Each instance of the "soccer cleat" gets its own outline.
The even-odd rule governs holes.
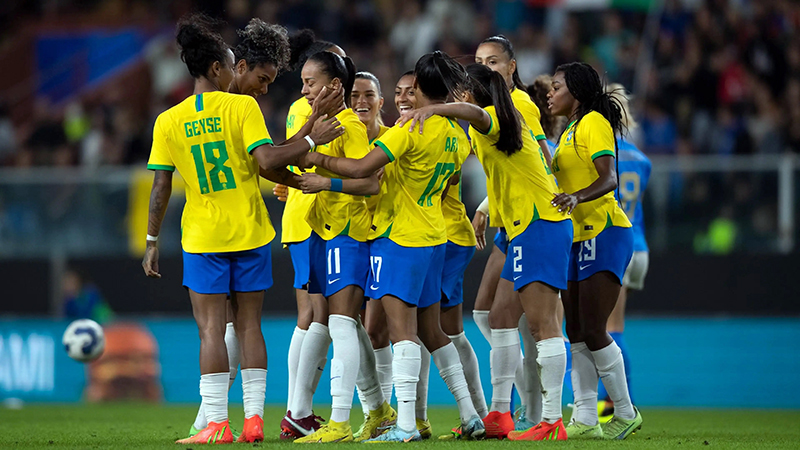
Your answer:
[[[294,439],[303,437],[311,434],[320,429],[324,420],[322,417],[312,414],[304,418],[296,419],[291,416],[291,411],[287,411],[287,413],[281,421],[281,430],[280,439]]]
[[[354,437],[355,441],[360,441],[360,437],[363,435],[364,431],[365,428],[369,419],[369,414],[365,414],[363,418],[362,424],[360,425],[359,429],[355,432],[354,433]]]
[[[602,437],[605,439],[610,439],[621,440],[626,438],[637,431],[642,428],[642,417],[638,409],[634,406],[635,415],[634,419],[628,420],[615,416],[607,423],[603,426],[602,433]]]
[[[461,429],[461,438],[467,440],[477,440],[484,439],[487,435],[486,429],[483,421],[480,417],[476,415],[469,419],[466,424],[462,424]]]
[[[527,410],[525,405],[522,405],[515,413],[515,431],[524,431],[536,425],[529,420],[526,415]]]
[[[485,437],[488,438],[502,439],[506,438],[509,432],[514,430],[515,424],[510,412],[501,413],[497,411],[491,411],[483,420],[485,427]]]
[[[441,435],[437,438],[440,440],[444,440],[461,439],[462,433],[462,427],[460,424],[459,426],[452,428],[449,433],[442,435]]]
[[[386,401],[376,410],[370,411],[368,417],[362,425],[357,436],[354,435],[356,442],[360,442],[377,437],[388,429],[390,426],[395,424],[397,419],[397,413]]]
[[[353,434],[349,422],[335,422],[331,420],[313,433],[301,438],[296,439],[294,443],[322,443],[345,442],[349,442],[353,441]]]
[[[189,437],[191,437],[195,435],[201,431],[196,428],[195,427],[193,423],[192,425],[189,432]]]
[[[421,439],[426,440],[432,438],[432,427],[428,419],[423,420],[418,418],[416,420],[416,427],[419,432],[421,436]]]
[[[227,444],[232,443],[234,441],[227,418],[225,421],[220,423],[210,422],[207,427],[190,437],[176,441],[177,444]]]
[[[591,426],[578,422],[573,418],[565,428],[569,440],[580,439],[603,439],[603,430],[599,424]]]
[[[399,442],[421,441],[422,439],[420,432],[416,428],[411,431],[404,431],[395,424],[386,429],[386,431],[374,438],[366,440],[363,443],[376,443]]]
[[[529,429],[524,431],[511,431],[508,436],[509,440],[520,441],[531,441],[554,440],[567,440],[568,438],[562,419],[558,419],[554,424],[550,424],[544,421]]]
[[[608,422],[612,419],[614,412],[614,405],[612,401],[608,400],[599,400],[597,406],[598,416],[600,424],[604,424]]]
[[[258,443],[264,441],[263,420],[259,415],[254,415],[252,418],[245,418],[242,432],[236,439],[236,443]]]

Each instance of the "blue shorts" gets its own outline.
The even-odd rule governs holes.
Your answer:
[[[442,275],[446,251],[445,244],[428,247],[403,247],[386,238],[379,238],[370,243],[370,259],[371,267],[367,297],[375,299],[379,299],[386,295],[392,295],[409,304],[422,308],[436,304],[440,301],[442,294]]]
[[[310,278],[308,291],[312,294],[323,294],[326,298],[349,286],[354,285],[364,290],[369,272],[369,245],[365,242],[359,242],[348,236],[338,236],[328,241],[323,240],[319,235],[312,231],[309,248],[310,260]]]
[[[183,252],[183,286],[201,294],[229,294],[233,292],[255,292],[269,289],[273,283],[272,272],[271,249],[270,243],[251,250],[217,253],[191,253]]]
[[[505,228],[498,228],[498,229],[494,237],[494,244],[503,254],[507,254],[507,250],[509,243],[507,234]]]
[[[451,307],[463,303],[463,287],[464,273],[472,258],[476,250],[474,246],[464,247],[448,241],[445,245],[445,259],[443,268],[441,288],[442,292],[441,307]]]
[[[569,266],[569,281],[581,281],[601,271],[608,271],[613,273],[621,285],[626,270],[631,260],[633,252],[633,229],[613,226],[604,230],[594,238],[585,241],[577,242],[572,245]]]
[[[510,242],[501,276],[502,278],[513,282],[516,291],[533,282],[540,282],[557,289],[565,290],[567,286],[568,265],[573,236],[573,225],[571,220],[566,220],[555,222],[540,219],[533,222],[519,235]]]
[[[307,289],[310,276],[309,245],[309,239],[299,242],[286,244],[290,253],[295,275],[293,285],[295,289]]]

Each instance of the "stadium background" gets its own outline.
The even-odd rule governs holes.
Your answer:
[[[110,383],[117,395],[197,403],[197,336],[186,292],[180,287],[179,228],[182,192],[175,188],[161,240],[163,280],[146,279],[139,268],[152,174],[144,171],[154,117],[191,93],[191,81],[173,43],[175,19],[198,8],[228,21],[223,35],[233,45],[238,29],[254,16],[297,30],[308,26],[321,38],[341,44],[361,70],[373,71],[382,82],[387,123],[397,117],[392,103],[394,82],[421,54],[439,48],[468,62],[481,39],[502,32],[515,44],[521,78],[527,83],[563,62],[586,59],[609,80],[623,83],[634,94],[633,111],[641,126],[632,138],[652,158],[654,172],[644,202],[652,262],[644,291],[631,297],[627,336],[633,360],[633,393],[638,404],[652,406],[775,407],[800,408],[800,391],[786,388],[800,382],[800,295],[791,275],[798,272],[798,218],[800,125],[800,4],[786,0],[479,0],[199,1],[158,2],[145,0],[41,1],[9,0],[0,10],[0,171],[0,401],[70,402],[88,398],[114,398],[91,391],[91,384]],[[264,321],[269,354],[268,403],[284,403],[287,382],[285,363],[294,309],[289,255],[273,242],[275,287],[266,294]],[[102,361],[109,369],[85,367],[66,358],[59,337],[69,319],[69,299],[102,299],[107,308],[95,313],[123,339]],[[284,73],[259,101],[274,138],[282,137],[287,106],[300,95],[299,76]],[[485,194],[481,168],[473,159],[465,170],[464,200],[470,213]],[[470,310],[488,251],[477,253],[466,274],[466,306]],[[489,396],[488,346],[467,316],[467,332],[479,356]],[[448,404],[452,401],[440,378],[431,376],[431,404]],[[282,206],[265,187],[265,199],[278,231]],[[315,402],[328,404],[328,389],[323,377]],[[231,399],[242,399],[238,382]]]

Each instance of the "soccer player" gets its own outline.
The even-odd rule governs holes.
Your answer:
[[[555,207],[572,215],[574,226],[574,242],[571,250],[568,289],[562,295],[565,313],[567,334],[571,344],[572,362],[572,381],[576,410],[567,428],[569,438],[591,438],[624,439],[642,426],[642,416],[632,404],[627,387],[623,358],[618,346],[606,331],[607,321],[618,299],[621,283],[633,251],[633,233],[630,221],[615,199],[613,191],[617,186],[615,163],[616,136],[621,134],[623,126],[620,106],[612,95],[604,91],[597,72],[588,64],[576,62],[558,66],[549,95],[549,107],[553,114],[567,117],[570,123],[560,139],[552,166],[562,192],[551,200]],[[603,381],[615,408],[614,417],[602,427],[598,424],[597,403],[598,374]]]
[[[304,436],[319,429],[321,418],[311,413],[314,393],[327,360],[327,354],[330,343],[327,302],[321,294],[308,294],[310,264],[309,255],[309,239],[312,231],[305,218],[316,196],[302,194],[299,190],[280,184],[274,188],[275,192],[284,194],[286,203],[282,218],[282,232],[281,241],[290,253],[295,274],[294,283],[298,313],[297,325],[293,332],[288,352],[289,386],[287,396],[287,414],[281,422],[281,439],[291,439]],[[310,56],[321,51],[330,51],[345,57],[344,51],[333,43],[316,40],[313,31],[305,29],[290,37],[291,55],[289,65],[293,70],[299,70]],[[314,121],[312,106],[305,97],[301,97],[290,106],[286,122],[286,136],[290,139]],[[294,418],[289,418],[293,400],[295,404]],[[344,104],[343,99],[339,99],[339,106]]]
[[[485,429],[472,404],[457,350],[441,329],[440,319],[441,280],[447,236],[446,226],[441,211],[441,192],[459,168],[465,155],[459,148],[468,145],[464,131],[445,116],[433,116],[425,128],[408,129],[398,125],[386,132],[376,143],[376,147],[362,159],[335,158],[317,153],[307,153],[305,162],[348,177],[366,177],[393,161],[396,165],[384,177],[387,187],[386,195],[381,196],[371,230],[370,258],[372,269],[369,281],[370,297],[380,298],[385,310],[391,339],[394,344],[393,377],[398,404],[397,423],[385,433],[371,440],[401,442],[422,439],[415,425],[415,406],[416,386],[420,370],[420,350],[417,338],[429,349],[442,377],[457,400],[465,439],[481,438]],[[467,79],[463,69],[456,61],[439,51],[421,57],[415,67],[415,95],[417,106],[443,102]]]
[[[623,334],[625,322],[625,310],[628,290],[642,290],[649,263],[649,253],[644,231],[644,217],[641,205],[652,167],[650,160],[630,140],[617,135],[619,180],[618,199],[633,226],[634,237],[633,255],[623,277],[619,298],[608,320],[607,329],[611,337],[620,348],[624,362],[627,383],[629,392],[631,383],[630,360]],[[622,108],[622,121],[629,132],[636,128],[637,124],[630,113],[628,99],[623,86],[619,84],[610,84],[607,89],[617,100]],[[611,419],[614,409],[604,385],[601,383],[598,391],[600,422],[604,423]]]
[[[509,431],[508,438],[516,440],[532,440],[567,439],[561,415],[561,391],[566,365],[566,352],[557,316],[558,290],[567,287],[567,273],[572,236],[572,223],[565,213],[557,212],[548,202],[558,188],[531,130],[519,118],[501,75],[478,63],[466,67],[471,79],[462,98],[468,102],[436,105],[414,111],[413,116],[422,119],[434,113],[466,120],[471,124],[470,134],[474,149],[497,198],[497,208],[510,237],[509,250],[501,277],[511,283],[519,296],[531,329],[536,336],[538,372],[542,375],[543,421],[525,431]],[[493,330],[492,337],[497,344],[516,341],[518,354],[518,331]],[[498,398],[510,398],[511,382],[495,385],[495,390],[505,390],[493,398],[493,410]],[[500,405],[509,414],[508,403]]]
[[[195,435],[177,443],[229,443],[234,440],[228,424],[227,398],[229,366],[224,337],[226,326],[226,298],[230,293],[236,332],[241,344],[241,361],[244,397],[245,423],[239,442],[255,442],[263,439],[263,408],[266,383],[266,351],[260,325],[264,291],[272,285],[270,246],[274,233],[258,185],[259,173],[274,179],[290,181],[291,174],[276,170],[307,152],[313,142],[326,143],[343,133],[336,120],[316,121],[308,139],[287,145],[273,146],[262,115],[253,97],[226,93],[234,77],[234,56],[219,34],[211,30],[215,23],[204,14],[184,17],[178,24],[177,39],[182,58],[195,81],[193,95],[158,116],[154,127],[153,142],[148,168],[155,171],[151,197],[146,251],[142,263],[146,276],[159,278],[157,239],[171,192],[172,173],[177,169],[187,184],[187,197],[182,220],[182,243],[184,259],[184,285],[188,290],[200,334],[200,391],[208,425]],[[273,36],[277,40],[273,59],[266,63],[271,82],[289,58],[285,29],[273,27]]]

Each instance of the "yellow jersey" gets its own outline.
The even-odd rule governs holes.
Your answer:
[[[593,183],[599,176],[593,161],[600,156],[615,156],[615,136],[609,123],[599,112],[591,111],[580,120],[576,129],[574,122],[570,124],[561,136],[552,161],[552,168],[561,189],[570,194],[585,188]],[[573,211],[572,216],[574,228],[574,243],[592,239],[609,226],[617,226],[627,228],[632,226],[627,216],[617,202],[613,190],[595,200],[578,204]]]
[[[288,194],[282,217],[282,233],[281,240],[283,244],[301,242],[309,238],[311,233],[311,228],[306,221],[305,218],[317,194],[304,194],[299,190],[289,187]],[[286,134],[287,140],[295,135],[307,122],[312,112],[311,106],[305,98],[301,97],[292,104],[287,115],[286,126]],[[289,168],[295,173],[301,173],[295,166]],[[314,171],[310,169],[305,170],[309,173]]]
[[[372,218],[368,211],[364,196],[356,196],[340,192],[322,191],[316,194],[316,198],[307,214],[306,219],[312,230],[325,240],[330,240],[337,236],[346,235],[361,243],[366,241]],[[315,151],[333,157],[359,159],[367,155],[370,149],[366,126],[360,120],[354,111],[348,108],[336,115],[345,133],[327,144],[317,146]],[[329,178],[341,178],[340,176],[320,167],[316,169],[316,174]]]
[[[442,200],[442,210],[446,225],[447,233],[447,240],[457,245],[468,247],[477,245],[475,234],[471,221],[467,215],[465,206],[462,200],[462,181],[460,178],[458,184],[449,186],[447,194]],[[462,163],[469,155],[471,150],[471,146],[463,146],[458,149],[459,157]]]
[[[428,247],[443,244],[447,241],[447,230],[441,207],[441,192],[451,176],[460,170],[464,156],[463,148],[468,148],[469,143],[463,129],[452,120],[441,116],[433,116],[425,121],[424,134],[420,134],[417,126],[410,132],[407,127],[394,126],[375,142],[395,164],[384,176],[386,191],[380,197],[369,239],[387,237],[400,246],[409,247]]]
[[[475,152],[483,167],[487,178],[487,184],[496,195],[498,212],[507,232],[510,241],[527,229],[532,222],[540,219],[556,222],[570,219],[565,212],[561,213],[550,203],[555,193],[559,192],[556,182],[547,165],[531,130],[522,121],[522,148],[509,156],[495,147],[499,134],[498,118],[494,106],[488,106],[485,110],[491,118],[490,129],[484,134],[470,126],[470,134]]]
[[[248,153],[262,144],[272,144],[262,113],[255,99],[249,96],[217,92],[208,92],[190,97],[159,115],[154,126],[153,143],[147,167],[152,170],[178,170],[186,184],[186,202],[181,221],[183,249],[189,253],[213,253],[249,250],[268,244],[275,235],[259,186],[259,165]]]
[[[385,185],[381,178],[381,191],[379,194],[370,196],[365,196],[365,198],[370,215],[374,215],[380,196],[385,190]],[[377,137],[369,143],[371,150],[374,145],[375,140],[379,139],[390,128],[384,125],[380,125],[380,130]],[[394,163],[391,163],[384,166],[384,173],[390,169],[390,166]]]

